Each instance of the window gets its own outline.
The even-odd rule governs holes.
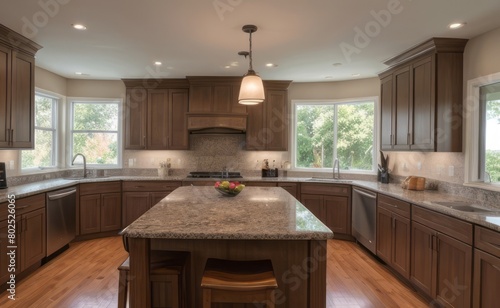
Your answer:
[[[35,128],[34,149],[21,151],[21,169],[56,167],[56,149],[57,145],[56,138],[57,134],[56,131],[57,107],[58,99],[39,93],[35,94]]]
[[[331,170],[335,156],[339,159],[341,169],[357,172],[375,172],[375,130],[375,110],[376,100],[372,98],[335,102],[317,102],[293,101],[294,124],[293,129],[293,142],[292,158],[295,169],[313,170]]]
[[[465,183],[469,185],[479,186],[485,189],[496,190],[500,190],[500,142],[497,134],[500,130],[500,73],[493,74],[468,81],[468,92],[465,109],[464,116],[466,120],[466,136],[467,136],[465,165]]]
[[[69,161],[70,164],[75,154],[79,153],[83,154],[86,158],[87,165],[112,166],[119,166],[121,159],[121,152],[120,113],[121,107],[120,102],[115,100],[109,101],[72,101],[71,106],[70,142],[71,150]]]

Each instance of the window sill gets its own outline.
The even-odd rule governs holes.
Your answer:
[[[500,182],[499,184],[493,183],[475,182],[468,182],[470,183],[465,183],[463,184],[464,186],[478,188],[491,191],[500,192]]]

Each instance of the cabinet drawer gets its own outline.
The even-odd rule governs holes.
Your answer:
[[[122,187],[123,191],[138,192],[170,191],[181,186],[182,183],[179,181],[138,181],[136,182],[123,182]]]
[[[500,233],[480,226],[475,226],[475,235],[474,244],[475,248],[480,249],[493,255],[500,258]]]
[[[257,181],[253,182],[244,182],[242,183],[246,186],[266,187],[275,187],[277,186],[277,182],[269,182],[265,181],[259,182],[261,181]]]
[[[468,244],[472,246],[473,238],[473,225],[464,221],[442,214],[413,205],[412,208],[412,220],[416,221],[433,229],[455,238]]]
[[[16,213],[15,211],[16,216],[22,215],[22,214],[33,211],[38,209],[45,208],[45,194],[41,193],[43,194],[39,194],[23,198],[15,199],[15,207]],[[6,219],[7,219],[9,202],[4,202],[0,204],[0,221]]]
[[[387,210],[395,213],[406,218],[410,218],[411,210],[411,206],[409,203],[390,197],[380,194],[378,196],[378,206]]]
[[[350,196],[350,185],[330,184],[323,184],[301,183],[301,193],[312,194],[330,195],[334,195],[339,196],[337,195]]]
[[[104,193],[121,192],[121,182],[102,182],[98,183],[88,183],[80,184],[80,195],[97,194]]]

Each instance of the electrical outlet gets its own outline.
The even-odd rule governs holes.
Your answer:
[[[452,177],[454,176],[454,166],[452,165],[451,164],[448,168],[448,174],[451,178]]]
[[[422,163],[421,162],[417,162],[417,166],[416,164],[417,170],[421,170],[422,168]]]

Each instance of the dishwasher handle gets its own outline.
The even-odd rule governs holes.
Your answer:
[[[76,188],[72,189],[68,191],[65,191],[60,193],[48,194],[48,200],[52,201],[55,200],[63,198],[72,194],[76,193]]]
[[[372,193],[364,191],[354,188],[353,187],[353,191],[357,193],[365,196],[372,199],[376,199],[376,194],[374,193]]]

